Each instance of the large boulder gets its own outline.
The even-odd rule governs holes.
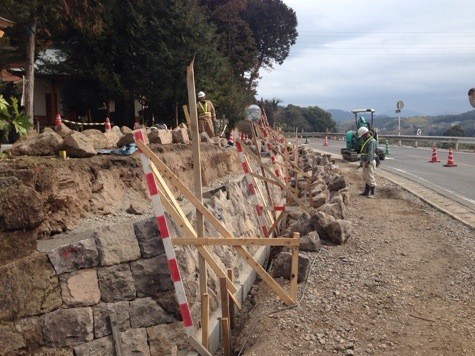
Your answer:
[[[117,144],[122,136],[121,132],[113,129],[117,127],[118,126],[114,126],[112,129],[104,134],[107,141],[106,149],[107,148],[117,148]]]
[[[273,262],[271,274],[275,277],[279,277],[284,278],[290,280],[291,273],[291,269],[292,255],[290,252],[282,251]],[[305,281],[307,278],[309,270],[309,258],[299,253],[298,260],[298,274],[297,281],[300,282]]]
[[[14,143],[9,151],[12,155],[16,156],[21,155],[40,156],[45,155],[55,155],[56,152],[63,139],[56,133],[52,129],[47,128],[44,132],[38,135],[25,140],[20,140]]]
[[[351,226],[349,222],[344,220],[336,219],[324,212],[320,211],[313,215],[311,219],[313,225],[315,229],[318,233],[321,238],[332,242],[336,244],[340,245],[346,242],[351,236]]]
[[[69,135],[72,130],[64,124],[62,123],[59,125],[54,127],[54,131],[64,139],[67,135]]]
[[[62,143],[58,148],[58,150],[65,150],[69,157],[81,158],[90,157],[96,155],[96,151],[93,146],[92,142],[86,136],[80,132],[72,131],[69,135],[65,137]]]
[[[129,133],[124,134],[119,140],[117,143],[117,147],[119,148],[124,146],[129,145],[135,142],[133,132],[129,132]]]
[[[2,188],[0,185],[0,231],[23,230],[29,230],[41,224],[41,223],[45,218],[43,210],[43,201],[38,193],[33,188],[15,183],[13,188]]]
[[[148,135],[148,138],[150,143],[167,144],[172,144],[173,142],[173,136],[171,131],[164,129],[152,129]]]
[[[95,129],[89,129],[82,132],[90,141],[92,145],[95,149],[100,149],[105,148],[108,146],[108,142],[107,138],[105,134],[99,130]]]

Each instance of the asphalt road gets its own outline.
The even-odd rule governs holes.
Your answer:
[[[458,167],[444,167],[448,160],[448,150],[442,149],[436,149],[440,163],[429,163],[432,157],[432,148],[418,148],[406,146],[389,146],[390,153],[379,168],[417,183],[442,195],[461,204],[475,213],[475,152],[469,152],[453,151],[454,157],[454,162]],[[331,153],[336,157],[341,158],[340,149],[346,145],[343,141],[329,141],[329,146],[323,146],[323,139],[313,138],[308,140],[308,146],[315,149]],[[381,149],[386,147],[380,144]],[[305,142],[301,138],[300,143]]]

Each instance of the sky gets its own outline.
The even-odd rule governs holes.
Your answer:
[[[457,114],[473,110],[469,102],[467,93],[475,84],[475,1],[468,0],[282,0],[297,13],[299,35],[287,58],[282,65],[275,64],[273,70],[260,69],[261,78],[258,87],[258,98],[279,99],[282,105],[318,106],[324,109],[338,109],[348,111],[359,108],[375,108],[377,113],[395,116],[396,102],[401,101],[405,104],[400,116],[417,114],[426,115]]]

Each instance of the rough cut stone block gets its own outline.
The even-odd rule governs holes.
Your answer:
[[[100,257],[101,265],[105,266],[114,265],[121,263],[135,260],[140,257],[140,250],[137,239],[135,237],[135,233],[132,225],[130,223],[126,224],[122,224],[111,226],[107,226],[95,232],[95,237]]]
[[[99,338],[108,335],[112,334],[110,321],[109,316],[112,311],[114,311],[117,317],[117,321],[120,332],[130,328],[129,309],[129,301],[122,301],[124,302],[108,303],[102,303],[98,305],[93,307],[94,319],[94,333],[96,338]]]
[[[59,247],[47,253],[50,260],[53,265],[55,270],[58,275],[68,272],[72,272],[81,269],[91,268],[99,265],[99,254],[94,239],[87,239]]]
[[[130,322],[132,328],[137,328],[148,327],[154,325],[170,323],[175,319],[172,316],[168,314],[151,298],[139,298],[135,300],[130,302]]]
[[[0,325],[0,354],[3,355],[9,354],[11,352],[16,351],[26,346],[25,342],[22,335],[21,331],[18,330],[13,323],[10,323],[6,325]]]
[[[147,332],[145,328],[141,329],[130,329],[126,331],[120,333],[120,337],[122,346],[123,354],[125,355],[150,356],[150,351],[147,340]]]
[[[114,126],[110,131],[104,133],[105,136],[107,141],[107,148],[117,148],[117,144],[120,139],[122,136],[122,135],[119,129],[118,133],[117,130],[113,130],[118,126]]]
[[[308,251],[315,252],[320,250],[321,248],[321,241],[317,232],[315,231],[311,231],[313,232],[310,232],[306,235],[300,238],[299,250],[303,251]]]
[[[172,135],[173,143],[179,143],[188,144],[191,142],[190,141],[187,129],[179,128],[177,128],[172,131]]]
[[[177,345],[178,349],[184,349],[188,348],[188,344],[186,340],[186,336],[183,332],[183,327],[181,322],[176,322],[166,325],[160,325],[149,327],[147,329],[148,338],[150,347],[150,351],[151,355],[169,355],[171,348],[175,345]]]
[[[25,343],[26,348],[36,348],[44,346],[44,340],[42,331],[41,326],[41,318],[36,316],[32,317],[24,318],[17,324],[22,333],[23,339]]]
[[[272,275],[275,277],[281,277],[290,280],[291,266],[291,258],[292,256],[290,252],[282,251],[273,262],[272,271]],[[298,274],[297,281],[300,282],[305,281],[308,275],[309,258],[300,254],[299,253]]]
[[[131,263],[131,269],[138,297],[156,296],[160,292],[170,290],[174,288],[173,283],[170,277],[168,267],[168,263],[165,254],[152,258],[143,260],[139,260]]]
[[[150,143],[167,144],[171,144],[173,143],[173,139],[172,132],[168,130],[164,129],[156,129],[158,130],[153,130],[148,134],[148,138],[150,142]]]
[[[44,337],[46,345],[50,347],[57,347],[74,346],[89,341],[93,340],[93,317],[92,310],[89,306],[84,308],[64,309],[60,309],[42,316]]]
[[[134,283],[134,278],[132,277],[132,273],[128,264],[123,264],[115,266],[99,268],[98,270],[99,286],[101,293],[101,299],[105,302],[111,302],[127,300],[133,300],[136,296],[136,289]]]
[[[27,316],[36,315],[48,312],[61,306],[62,302],[59,282],[52,266],[45,255],[39,252],[35,252],[28,256],[0,267],[0,321],[12,321]]]
[[[165,252],[162,239],[159,234],[155,217],[153,217],[148,219],[134,223],[134,227],[135,235],[138,241],[141,253],[142,258],[147,258],[154,257],[161,254]]]
[[[9,151],[13,156],[22,155],[29,155],[33,156],[48,155],[54,155],[57,149],[63,140],[60,135],[56,133],[50,129],[45,130],[44,132],[36,136],[31,137],[24,141],[20,140],[14,143]]]
[[[97,304],[100,300],[101,296],[98,284],[97,271],[94,269],[89,269],[87,270],[82,270],[68,274],[63,274],[60,278],[63,301],[68,307],[83,306],[88,306]]]
[[[337,175],[329,182],[328,187],[330,191],[337,191],[346,187],[347,185],[344,176],[341,176]]]
[[[102,337],[104,338],[97,339],[87,343],[74,347],[74,351],[75,355],[93,356],[97,356],[114,355],[115,351],[113,342],[112,337]]]

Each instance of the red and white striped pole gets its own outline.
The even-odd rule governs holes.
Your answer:
[[[153,210],[155,214],[158,228],[164,247],[168,263],[170,275],[174,285],[176,297],[178,302],[186,334],[190,337],[194,335],[195,331],[193,325],[192,317],[186,296],[184,286],[182,281],[169,231],[164,212],[164,209],[160,199],[160,192],[155,181],[155,178],[151,169],[149,160],[143,153],[139,151],[142,165],[149,192],[151,197]],[[148,143],[142,130],[136,130],[133,137],[137,140],[141,140],[145,143]]]
[[[240,140],[236,140],[234,144],[236,146],[241,163],[246,179],[249,193],[254,204],[257,215],[257,218],[260,225],[261,231],[264,237],[267,237],[268,233],[267,223],[264,215],[264,211],[263,206],[260,205],[259,200],[256,193],[254,181],[253,177],[250,174],[251,171],[243,151]],[[237,138],[237,129],[235,135]]]

